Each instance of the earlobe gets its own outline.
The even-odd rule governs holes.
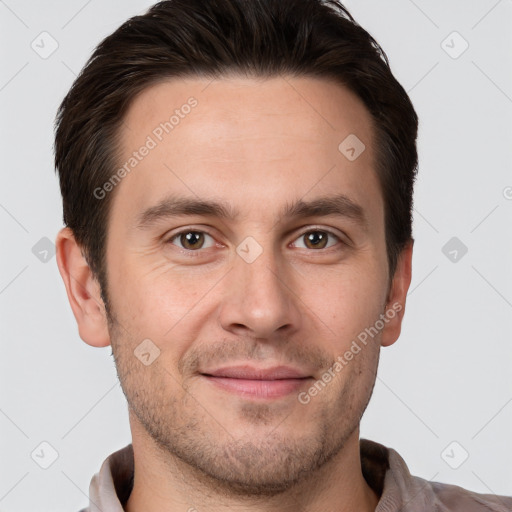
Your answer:
[[[389,292],[385,311],[387,322],[382,332],[381,341],[381,346],[391,346],[398,338],[401,331],[401,326],[405,310],[406,298],[412,276],[412,266],[413,240],[411,240],[402,251],[399,256],[395,272],[393,276]]]
[[[56,239],[56,258],[60,274],[64,282],[68,298],[78,326],[79,334],[82,340],[91,346],[104,347],[110,345],[110,339],[105,308],[101,295],[100,287],[75,240],[73,233],[69,227],[60,230]]]

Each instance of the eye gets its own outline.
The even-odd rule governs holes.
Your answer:
[[[196,231],[191,230],[187,231],[183,231],[175,235],[168,240],[168,243],[171,243],[185,250],[194,251],[214,246],[215,243],[213,238],[209,235],[201,231]],[[208,246],[204,244],[208,244],[207,239],[208,237],[211,241]]]
[[[304,233],[296,240],[302,241],[302,246],[297,244],[297,242],[294,242],[294,246],[301,248],[312,249],[325,249],[330,247],[334,245],[341,240],[339,237],[329,231],[323,230],[318,230],[314,229],[316,230],[311,230]],[[334,241],[331,243],[329,242],[329,238]]]

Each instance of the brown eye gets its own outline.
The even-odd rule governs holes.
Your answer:
[[[184,249],[193,251],[200,249],[205,248],[206,237],[212,238],[211,236],[203,232],[199,231],[185,231],[178,234],[171,238],[170,243],[175,244]],[[208,246],[208,247],[212,247],[213,243]]]
[[[336,235],[328,231],[320,230],[313,230],[302,234],[297,240],[302,241],[302,246],[296,242],[295,245],[301,248],[312,249],[324,249],[336,244],[335,243],[340,240]],[[329,237],[333,241],[329,243]]]

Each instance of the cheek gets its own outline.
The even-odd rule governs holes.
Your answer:
[[[339,267],[331,272],[313,286],[307,287],[308,293],[303,296],[304,302],[317,314],[331,334],[336,336],[335,340],[346,341],[374,323],[383,310],[385,299],[385,277],[379,272],[378,265],[358,269],[354,267],[350,269]],[[311,280],[315,280],[314,276],[309,275]]]
[[[167,259],[159,257],[158,263],[150,262],[151,258],[155,258],[151,252],[145,254],[131,255],[121,259],[112,275],[112,283],[111,287],[119,310],[129,321],[135,324],[151,326],[162,335],[180,318],[191,308],[200,291],[197,287],[194,280],[187,277],[185,269],[179,273]],[[167,329],[162,331],[166,325]]]
[[[135,278],[136,286],[132,286],[125,281],[120,288],[120,301],[126,305],[120,320],[124,320],[132,338],[136,335],[139,344],[143,339],[149,339],[160,349],[159,363],[168,369],[175,369],[180,359],[200,336],[200,332],[207,318],[211,316],[212,312],[208,305],[214,296],[214,291],[207,293],[213,287],[209,279],[203,280],[187,275],[185,270],[181,273],[173,272],[163,266]]]

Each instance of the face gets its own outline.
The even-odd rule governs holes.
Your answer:
[[[374,385],[380,345],[398,320],[387,303],[389,288],[384,225],[384,203],[375,171],[373,126],[370,115],[357,97],[337,84],[310,78],[275,78],[264,80],[231,77],[210,83],[199,79],[165,81],[147,89],[132,102],[121,131],[120,167],[129,162],[115,191],[108,229],[107,259],[111,343],[121,384],[129,404],[132,424],[162,450],[233,490],[245,493],[270,494],[282,491],[339,454],[350,438],[357,435],[359,422]],[[366,147],[356,159],[359,149],[354,134]]]

